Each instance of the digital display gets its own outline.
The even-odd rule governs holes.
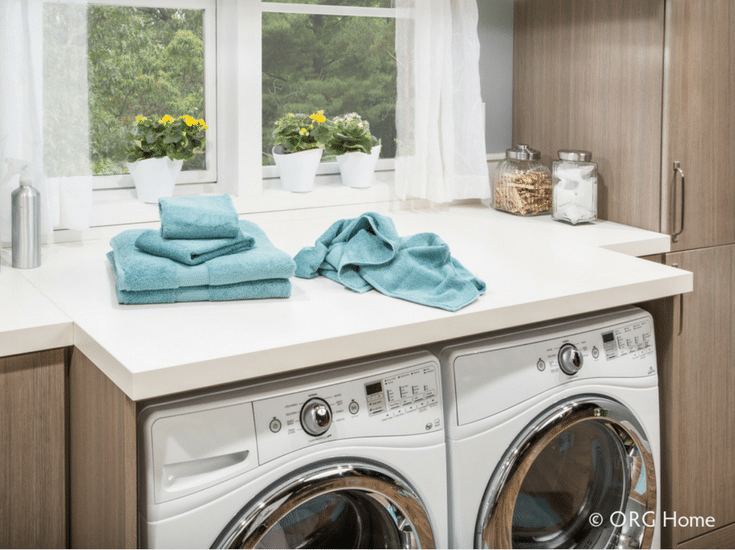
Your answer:
[[[603,333],[602,336],[603,343],[607,343],[615,341],[614,340],[614,336],[612,332],[607,332],[609,333]]]
[[[366,394],[369,396],[377,393],[381,393],[383,391],[382,388],[382,383],[383,382],[379,381],[374,383],[368,384],[366,384]]]

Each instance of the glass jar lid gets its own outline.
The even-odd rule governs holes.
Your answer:
[[[581,162],[588,162],[591,160],[592,154],[591,152],[582,150],[559,150],[558,155],[559,159],[563,160]]]
[[[524,144],[519,144],[512,148],[506,150],[506,158],[514,160],[536,160],[540,159],[540,151],[530,148]]]

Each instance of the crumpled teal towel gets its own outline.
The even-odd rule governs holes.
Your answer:
[[[144,230],[126,230],[111,239],[111,243],[114,262],[111,262],[118,288],[123,291],[142,291],[169,290],[183,287],[218,286],[253,281],[259,281],[271,279],[287,279],[294,275],[295,264],[289,255],[275,247],[268,239],[264,232],[255,224],[246,220],[240,220],[240,229],[254,238],[255,243],[251,249],[236,253],[214,258],[202,264],[191,266],[184,265],[174,260],[145,253],[136,247],[135,243]]]
[[[318,239],[314,247],[305,247],[295,257],[297,278],[313,278],[320,274],[340,283],[357,292],[364,292],[373,288],[386,295],[450,311],[456,311],[477,299],[486,289],[485,283],[476,277],[451,256],[448,245],[433,233],[423,233],[404,238],[399,236],[391,219],[378,213],[368,212],[355,219],[342,220],[335,223]]]
[[[168,239],[206,239],[235,238],[240,230],[238,223],[238,214],[229,195],[224,194],[213,196],[178,197],[165,197],[159,199],[159,210],[161,222],[161,235]]]
[[[237,236],[231,239],[169,239],[162,237],[161,232],[157,230],[146,230],[140,234],[135,244],[141,250],[149,254],[169,258],[187,265],[197,265],[216,257],[235,253],[252,248],[255,242],[254,238],[240,230]]]

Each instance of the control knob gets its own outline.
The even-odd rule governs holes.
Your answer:
[[[577,373],[583,366],[583,355],[573,344],[567,343],[561,346],[558,355],[558,359],[561,370],[566,374],[571,376]]]
[[[302,427],[306,433],[312,436],[318,436],[323,434],[329,429],[332,419],[332,412],[328,403],[324,400],[320,398],[311,398],[302,406],[300,418]]]

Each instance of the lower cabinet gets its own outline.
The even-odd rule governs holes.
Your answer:
[[[67,380],[67,349],[58,349],[0,358],[0,548],[64,548],[68,546],[67,510]]]
[[[694,289],[692,293],[663,301],[668,307],[659,307],[657,327],[672,334],[659,334],[656,340],[666,342],[658,347],[659,355],[662,416],[663,519],[665,523],[663,546],[673,548],[735,547],[735,244],[667,254],[666,264],[694,272]]]
[[[137,548],[137,474],[136,405],[77,348],[73,348],[71,356],[70,389],[70,544],[72,548]]]

